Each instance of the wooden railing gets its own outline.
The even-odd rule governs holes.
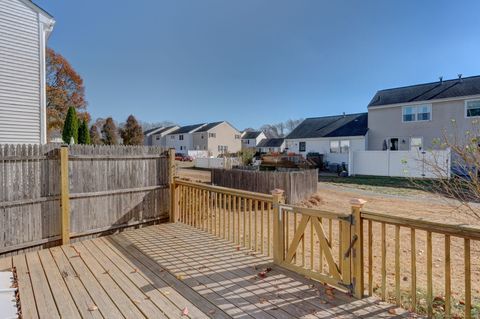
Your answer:
[[[365,201],[352,199],[350,212],[338,213],[284,204],[283,192],[277,190],[268,195],[191,182],[175,179],[172,196],[175,205],[173,221],[179,221],[235,243],[242,247],[273,257],[274,263],[303,275],[348,291],[358,298],[374,295],[412,311],[433,316],[452,318],[477,316],[480,309],[471,305],[480,303],[480,273],[475,267],[472,273],[472,260],[477,267],[480,263],[478,256],[472,259],[470,254],[480,252],[480,228],[452,225],[367,211],[362,208]],[[471,292],[478,292],[474,297]]]
[[[479,261],[477,253],[475,260],[471,258],[471,248],[473,244],[478,253],[480,237],[480,228],[458,225],[451,225],[366,211],[362,211],[361,216],[363,221],[366,225],[366,264],[365,272],[367,279],[368,295],[378,294],[384,300],[394,301],[398,305],[415,312],[425,312],[430,317],[437,315],[446,318],[458,318],[462,311],[464,318],[471,318],[473,313],[477,318],[479,309],[472,308],[472,291],[476,291],[475,302],[479,302],[478,288],[478,270],[476,279],[472,280],[471,260]],[[387,263],[393,258],[394,269],[388,267]],[[388,285],[389,279],[394,281],[393,285]],[[476,289],[472,289],[472,282],[476,284]],[[457,274],[452,281],[452,272]],[[393,252],[386,248],[393,247]],[[463,283],[458,279],[463,276]],[[417,259],[422,258],[421,264]],[[437,280],[433,280],[435,273]]]
[[[272,207],[272,195],[261,194],[238,190],[179,180],[175,180],[175,194],[177,206],[175,210],[177,214],[175,220],[206,231],[217,236],[231,241],[241,246],[266,255],[272,255],[272,238],[273,234]]]

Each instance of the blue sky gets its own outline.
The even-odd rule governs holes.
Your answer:
[[[227,120],[240,129],[292,119],[364,111],[373,94],[380,89],[434,81],[441,75],[446,79],[456,77],[458,72],[467,76],[480,74],[480,1],[395,1],[245,0],[174,0],[100,1],[34,0],[58,21],[48,44],[68,59],[85,80],[88,109],[94,118],[112,116],[118,121],[124,121],[130,113],[141,120],[152,122],[168,120],[183,124]]]

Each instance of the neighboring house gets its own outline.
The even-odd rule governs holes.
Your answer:
[[[264,139],[257,145],[256,149],[258,152],[265,153],[280,153],[284,151],[285,147],[285,139],[283,138],[266,138],[268,139]]]
[[[396,150],[429,149],[435,139],[441,138],[443,129],[452,132],[454,122],[459,134],[463,135],[470,127],[473,119],[480,119],[480,76],[462,78],[460,74],[458,79],[449,80],[383,90],[377,92],[368,105],[368,120],[369,124],[368,143],[368,150]]]
[[[197,124],[185,126],[180,127],[166,135],[166,148],[175,148],[176,152],[181,153],[187,154],[189,150],[193,150],[193,138],[192,133],[199,129],[205,125],[205,123],[200,123],[202,124]]]
[[[196,130],[192,133],[193,143],[193,150],[207,150],[210,156],[216,157],[221,154],[234,153],[241,151],[241,133],[229,123],[225,121],[208,123]]]
[[[144,145],[151,146],[156,146],[167,147],[166,139],[166,135],[170,133],[179,128],[179,126],[169,126],[167,127],[159,127],[148,130],[144,132]]]
[[[12,143],[41,144],[47,143],[46,117],[46,84],[45,65],[46,43],[55,23],[52,16],[28,0],[0,0],[0,144]]]
[[[312,152],[319,153],[324,155],[324,161],[341,164],[343,162],[348,163],[349,151],[355,151],[366,150],[367,144],[368,126],[368,113],[354,114],[309,118],[306,119],[295,128],[285,139],[285,146],[288,151],[305,155]]]
[[[257,146],[262,140],[267,138],[267,137],[264,132],[260,131],[244,131],[241,136],[241,140],[242,144],[241,146],[242,150],[249,149],[253,149],[257,147]]]

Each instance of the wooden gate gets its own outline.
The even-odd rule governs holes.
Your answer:
[[[363,280],[362,227],[361,223],[355,223],[356,215],[359,216],[360,210],[353,206],[351,214],[336,213],[283,204],[280,196],[274,196],[274,261],[281,266],[293,271],[351,293],[361,299],[363,292]]]

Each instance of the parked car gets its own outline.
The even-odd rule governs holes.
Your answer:
[[[192,162],[193,160],[193,158],[192,157],[185,154],[180,153],[176,153],[175,156],[175,160],[180,161],[185,161]]]

